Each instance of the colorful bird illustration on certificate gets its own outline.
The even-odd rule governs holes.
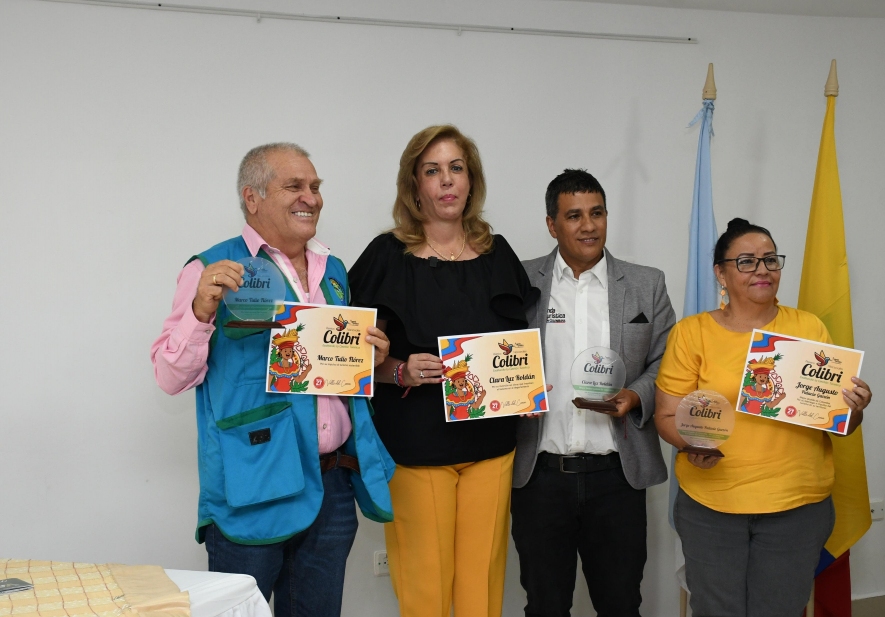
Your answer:
[[[271,330],[267,364],[267,393],[361,396],[371,397],[373,393],[374,347],[365,341],[366,329],[376,323],[376,310],[340,306],[293,303],[283,303],[273,320],[279,325]]]
[[[851,377],[859,376],[864,352],[754,329],[746,360],[744,374],[738,398],[737,411],[752,415],[845,435],[850,415],[850,411],[842,395],[842,388],[852,388]]]
[[[541,412],[547,411],[546,382],[544,374],[539,329],[438,337],[439,355],[443,362],[443,397],[447,422],[491,418]]]

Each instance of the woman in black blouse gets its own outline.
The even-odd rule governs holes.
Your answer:
[[[524,309],[537,299],[538,290],[532,288],[520,262],[504,238],[493,234],[481,215],[487,189],[476,144],[451,125],[429,127],[413,136],[401,157],[393,215],[396,227],[372,241],[349,273],[354,304],[378,308],[378,325],[390,338],[390,356],[376,369],[375,426],[398,467],[390,485],[395,521],[385,525],[390,570],[402,617],[448,617],[453,605],[456,617],[501,616],[508,534],[510,492],[516,417],[447,423],[441,386],[443,365],[437,354],[437,337],[527,328]]]

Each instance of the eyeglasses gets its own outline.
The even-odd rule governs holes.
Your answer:
[[[747,273],[756,271],[760,261],[764,264],[767,270],[772,271],[781,270],[785,264],[785,255],[769,255],[760,258],[758,257],[746,256],[730,259],[723,259],[716,263],[721,263],[730,261],[734,261],[738,271]]]

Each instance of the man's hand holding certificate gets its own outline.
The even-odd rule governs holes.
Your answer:
[[[268,353],[267,392],[299,393],[317,395],[343,395],[372,397],[373,393],[374,346],[366,341],[367,328],[376,324],[376,309],[294,303],[284,303],[274,320],[278,327],[272,328]]]

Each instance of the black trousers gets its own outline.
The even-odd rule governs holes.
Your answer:
[[[636,490],[629,485],[620,466],[593,472],[567,473],[545,466],[541,457],[527,486],[511,491],[512,532],[520,563],[520,581],[527,594],[526,617],[568,617],[571,609],[579,554],[593,606],[599,617],[638,617],[641,602],[640,585],[647,556],[646,541],[646,509],[645,490]]]

